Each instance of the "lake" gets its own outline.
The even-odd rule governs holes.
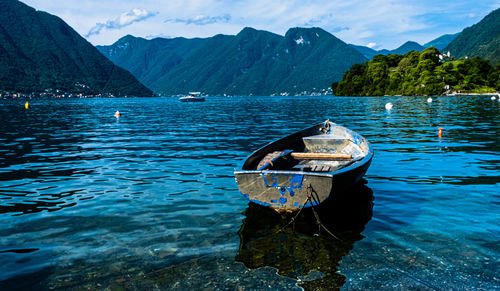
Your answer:
[[[430,104],[425,97],[313,97],[207,97],[204,103],[180,103],[177,98],[30,99],[31,108],[24,109],[25,100],[0,100],[0,289],[117,289],[137,290],[166,289],[240,290],[397,289],[439,290],[443,289],[500,290],[500,102],[487,96],[434,97]],[[286,228],[286,219],[265,208],[250,205],[239,192],[232,172],[252,151],[278,138],[328,119],[360,133],[372,143],[375,155],[363,182],[335,201],[327,222],[336,239],[305,217]],[[388,101],[395,105],[389,112],[383,107]],[[112,115],[118,110],[123,114],[118,120]],[[444,128],[443,137],[438,137],[438,127]]]

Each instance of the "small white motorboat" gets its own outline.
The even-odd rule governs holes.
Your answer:
[[[201,102],[205,101],[205,98],[201,96],[201,92],[189,92],[189,94],[188,96],[184,96],[178,99],[182,102]]]

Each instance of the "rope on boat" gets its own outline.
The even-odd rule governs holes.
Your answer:
[[[282,232],[286,228],[291,224],[295,222],[296,219],[300,214],[305,207],[306,203],[309,201],[312,194],[312,191],[309,191],[309,188],[313,188],[312,187],[310,184],[308,187],[308,192],[306,199],[302,205],[300,209],[295,216],[291,219],[289,223],[288,223],[277,231],[276,233]]]
[[[319,130],[326,134],[329,133],[330,133],[331,126],[330,125],[330,120],[328,119],[323,123],[323,127]]]
[[[276,233],[282,232],[287,227],[291,224],[294,223],[297,218],[305,207],[305,206],[309,201],[311,204],[311,208],[316,220],[316,222],[318,226],[318,232],[320,232],[322,228],[330,235],[334,238],[340,241],[342,241],[341,239],[336,236],[329,230],[323,224],[320,219],[318,214],[314,208],[314,206],[313,202],[315,202],[318,206],[320,202],[320,201],[319,197],[317,193],[313,188],[311,184],[307,187],[307,196],[306,201],[305,201],[300,209],[297,213],[286,225],[279,229]]]
[[[318,224],[319,229],[318,233],[322,227],[326,232],[336,239],[341,241],[341,239],[336,236],[329,230],[323,224],[320,219],[318,214],[314,208],[314,206],[311,201],[311,208],[316,219],[316,223]],[[320,201],[317,193],[312,187],[309,183],[308,190],[312,194],[308,197],[312,197],[319,206]]]

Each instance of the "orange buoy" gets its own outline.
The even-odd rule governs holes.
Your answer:
[[[118,111],[116,111],[114,115],[116,118],[120,117],[121,115],[122,114]]]
[[[443,134],[443,129],[444,128],[440,127],[438,129],[438,136],[441,138]]]

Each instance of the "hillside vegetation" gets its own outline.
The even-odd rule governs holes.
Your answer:
[[[0,90],[27,93],[59,90],[72,93],[96,94],[109,94],[117,96],[131,95],[140,96],[151,96],[152,92],[139,82],[130,73],[115,65],[106,58],[61,19],[47,13],[38,11],[16,0],[0,0]]]
[[[489,61],[477,57],[452,61],[441,61],[439,51],[433,47],[429,47],[422,52],[412,51],[402,55],[395,54],[389,55],[377,55],[370,61],[360,64],[356,64],[344,74],[342,81],[332,84],[332,90],[336,96],[372,96],[395,95],[437,95],[454,92],[492,92],[500,89],[500,65],[493,67]]]
[[[497,9],[488,15],[478,23],[470,27],[463,30],[443,51],[450,51],[453,56],[460,57],[473,57],[477,56],[491,61],[495,65],[500,64],[500,9]]]
[[[356,63],[361,63],[367,60],[362,54],[328,32],[320,28],[292,28],[283,36],[269,32],[246,27],[236,35],[218,35],[203,39],[187,39],[183,38],[147,40],[128,36],[121,39],[111,46],[98,46],[99,50],[117,65],[130,71],[142,82],[157,93],[165,95],[184,94],[190,91],[201,91],[208,94],[248,95],[259,95],[286,94],[297,95],[315,93],[326,93],[333,80],[340,80],[345,71]]]

